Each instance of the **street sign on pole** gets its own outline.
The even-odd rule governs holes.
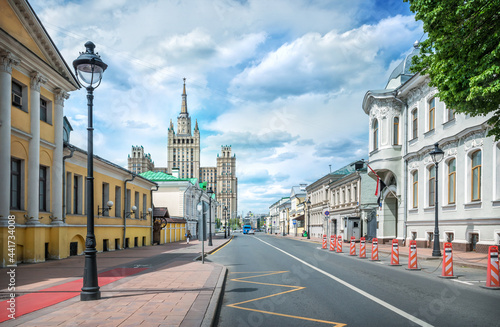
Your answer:
[[[329,216],[329,211],[325,211],[325,216]]]

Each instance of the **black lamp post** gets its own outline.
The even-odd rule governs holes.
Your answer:
[[[282,213],[283,212],[284,219],[283,217],[283,225],[282,236],[283,236],[287,235],[285,234],[286,220],[286,209],[283,209]]]
[[[227,221],[227,207],[225,206],[223,207],[225,222],[225,231],[224,229],[225,233],[224,238],[227,238],[227,232],[228,228]]]
[[[73,66],[79,83],[87,89],[88,115],[88,139],[87,172],[86,184],[87,200],[86,210],[87,212],[87,233],[84,254],[85,252],[85,265],[83,279],[83,285],[81,295],[81,300],[84,301],[96,300],[100,299],[100,289],[98,283],[96,255],[96,244],[94,230],[94,188],[93,165],[93,90],[100,85],[103,73],[106,70],[107,66],[94,51],[95,45],[89,41],[85,43],[86,51],[81,53],[79,57],[73,61]]]
[[[212,232],[211,225],[212,227],[211,220],[211,213],[212,209],[211,205],[211,201],[213,193],[213,192],[212,188],[209,188],[208,193],[207,191],[209,198],[209,235],[208,246],[213,246],[212,239]]]
[[[311,203],[309,198],[306,202],[308,215],[308,220],[307,235],[307,239],[310,239],[310,207]]]
[[[440,246],[439,241],[438,215],[438,163],[442,160],[444,156],[444,152],[438,147],[438,143],[434,143],[434,149],[430,153],[432,160],[435,164],[435,204],[434,202],[435,210],[435,221],[434,238],[432,256],[441,256]]]

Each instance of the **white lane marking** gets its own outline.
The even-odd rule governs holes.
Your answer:
[[[472,283],[464,281],[461,281],[456,279],[452,279],[452,281],[465,284],[468,285],[473,285]]]
[[[311,268],[336,281],[341,284],[362,295],[378,304],[411,321],[421,326],[432,327],[432,325],[404,311],[399,309],[384,301],[358,288],[339,278],[318,268],[287,252],[258,238],[255,238],[258,240],[298,261]]]

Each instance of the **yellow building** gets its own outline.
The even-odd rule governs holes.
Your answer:
[[[17,262],[42,262],[49,258],[57,259],[83,253],[86,231],[85,201],[86,153],[82,150],[65,146],[63,140],[65,120],[63,111],[64,101],[69,97],[68,93],[79,88],[77,81],[30,6],[25,0],[0,0],[0,256],[0,264],[4,266]],[[131,172],[101,158],[94,157],[94,203],[100,206],[95,208],[95,231],[98,251],[151,244],[151,216],[148,209],[152,208],[151,190],[156,184],[141,177],[133,177]],[[110,200],[115,204],[108,210],[99,210]]]

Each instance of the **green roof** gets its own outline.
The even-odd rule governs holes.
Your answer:
[[[197,181],[198,180],[195,178],[178,178],[163,172],[159,172],[147,171],[148,172],[141,173],[140,176],[154,182],[177,181],[188,181],[192,183],[194,186]]]

